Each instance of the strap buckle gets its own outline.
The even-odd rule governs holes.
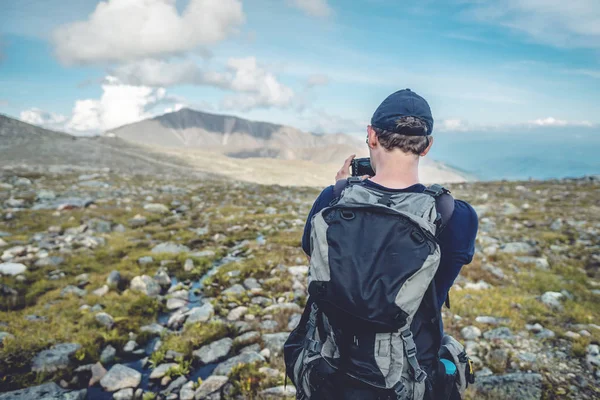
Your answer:
[[[399,381],[393,388],[396,395],[398,399],[405,399],[408,394],[408,391],[406,387],[403,383]]]
[[[415,380],[419,383],[423,382],[427,377],[427,373],[424,370],[420,369],[417,371],[415,371]]]
[[[440,195],[449,193],[451,192],[439,184],[435,184],[428,187],[426,188],[423,193],[436,197],[440,196]]]
[[[306,340],[305,348],[309,351],[311,352],[320,353],[323,346],[321,342],[310,339]]]

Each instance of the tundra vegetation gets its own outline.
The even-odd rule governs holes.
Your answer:
[[[3,169],[0,176],[0,392],[18,391],[33,398],[40,385],[55,398],[187,399],[222,398],[264,399],[294,396],[291,383],[284,384],[283,343],[297,322],[306,300],[307,261],[299,245],[305,218],[319,190],[270,186],[224,180],[115,174],[107,170],[82,173]],[[477,383],[467,391],[470,398],[592,399],[600,397],[600,182],[595,178],[516,182],[478,182],[448,185],[455,196],[473,204],[481,220],[474,261],[463,269],[450,294],[451,308],[443,310],[446,331],[465,342],[477,370]]]

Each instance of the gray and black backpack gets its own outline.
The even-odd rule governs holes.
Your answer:
[[[447,190],[438,185],[431,186],[422,193],[384,191],[365,185],[357,177],[336,183],[333,202],[313,217],[310,241],[311,256],[308,278],[309,299],[300,323],[287,340],[284,349],[287,375],[295,383],[298,399],[459,399],[472,377],[470,363],[462,345],[449,336],[442,337],[441,317],[435,292],[434,278],[440,262],[440,248],[436,237],[451,217],[455,203]],[[439,355],[455,363],[457,368],[456,378],[448,383]]]

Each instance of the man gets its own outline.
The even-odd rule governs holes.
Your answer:
[[[363,367],[360,361],[348,366],[352,361],[338,361],[339,353],[352,352],[352,343],[331,355],[328,363],[321,363],[313,368],[316,372],[308,372],[310,379],[299,398],[322,399],[356,399],[447,398],[438,393],[440,382],[429,381],[439,374],[440,362],[438,352],[442,343],[440,310],[448,297],[448,292],[463,266],[471,262],[474,252],[474,244],[478,224],[477,215],[471,206],[464,201],[453,200],[444,190],[443,194],[454,201],[454,210],[446,216],[442,227],[438,226],[436,234],[440,252],[439,265],[425,295],[418,298],[421,306],[409,318],[410,332],[405,327],[405,332],[414,337],[414,342],[405,342],[405,347],[416,344],[418,364],[411,374],[415,379],[417,371],[428,377],[426,394],[418,393],[421,389],[407,389],[399,382],[391,390],[389,385],[374,386],[363,383],[376,380],[350,378],[358,376],[351,369]],[[420,183],[418,171],[420,157],[426,156],[435,141],[431,136],[434,121],[428,103],[421,97],[408,88],[391,94],[376,110],[367,129],[367,142],[371,162],[375,175],[355,184],[360,185],[374,193],[381,192],[388,198],[426,192],[427,187]],[[310,315],[309,307],[316,308],[311,301],[314,296],[309,286],[310,298],[301,323],[286,344],[286,362],[290,378],[300,368],[305,375],[302,363],[297,362],[299,350],[311,340],[305,340],[306,330],[302,327],[316,318]],[[315,201],[307,220],[301,246],[310,258],[315,236],[311,237],[313,217],[339,201],[340,194],[335,186],[326,187]],[[354,259],[364,259],[365,254],[385,252],[367,242],[371,237],[369,233],[361,243],[344,244],[344,238],[338,239],[332,246],[365,247]],[[338,182],[349,177],[349,169],[354,156],[349,156],[335,177]],[[387,373],[383,360],[377,360],[376,373]],[[328,325],[337,313],[325,311]],[[411,255],[392,253],[395,257],[388,260],[398,260]],[[318,357],[322,347],[318,345],[317,352],[311,353],[313,358]],[[358,334],[353,334],[354,345],[358,348]],[[355,324],[344,329],[358,329],[360,324]],[[348,211],[347,220],[353,219],[355,214]],[[330,247],[329,258],[336,257],[331,255],[337,249]],[[300,382],[295,382],[297,389],[304,385]],[[336,361],[338,365],[331,369],[332,361]],[[347,255],[339,255],[342,263]],[[380,279],[371,286],[378,287]],[[314,259],[311,263],[311,274],[313,269]],[[318,314],[319,318],[324,319],[323,314]],[[343,267],[341,275],[346,273]]]

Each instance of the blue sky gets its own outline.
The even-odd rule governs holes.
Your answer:
[[[378,103],[393,91],[408,87],[423,95],[431,103],[438,131],[463,131],[534,127],[541,128],[558,127],[596,128],[600,120],[600,4],[595,0],[504,0],[394,1],[372,0],[341,1],[327,0],[107,0],[22,0],[3,4],[0,19],[0,113],[76,134],[95,133],[183,106],[292,125],[307,131],[362,133]]]

